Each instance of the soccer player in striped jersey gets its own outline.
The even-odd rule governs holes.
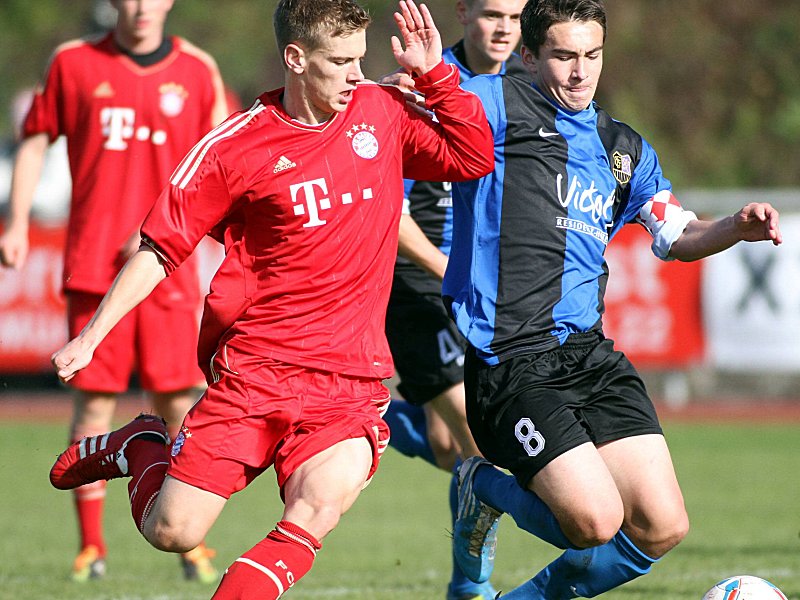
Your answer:
[[[52,358],[60,378],[67,381],[91,361],[92,350],[117,322],[187,258],[195,246],[209,231],[225,244],[226,256],[210,287],[200,345],[201,354],[209,353],[209,388],[188,414],[170,451],[162,422],[146,414],[114,432],[72,445],[60,456],[51,470],[52,485],[64,489],[93,480],[128,476],[132,513],[137,527],[155,548],[181,552],[203,538],[232,494],[240,491],[269,467],[274,467],[285,508],[274,530],[229,566],[214,599],[278,598],[310,569],[322,542],[373,476],[390,435],[382,416],[390,399],[382,380],[392,375],[393,365],[383,329],[397,246],[403,172],[422,179],[465,180],[483,176],[493,168],[491,135],[478,97],[460,89],[458,70],[441,60],[441,39],[426,7],[402,0],[395,18],[403,40],[392,37],[393,55],[424,93],[436,120],[409,107],[399,89],[365,82],[360,66],[365,55],[368,14],[353,0],[280,0],[274,15],[275,34],[283,60],[285,87],[261,95],[249,109],[235,114],[201,140],[179,165],[141,228],[144,243],[123,269],[87,327]]]
[[[62,275],[70,337],[84,328],[125,261],[139,247],[139,228],[175,166],[196,141],[228,116],[221,76],[212,57],[180,37],[164,35],[164,26],[174,0],[111,0],[119,15],[114,30],[97,38],[69,41],[56,49],[24,123],[23,137],[16,156],[6,231],[0,239],[0,261],[6,267],[23,268],[28,252],[28,224],[33,196],[42,168],[42,160],[48,145],[61,135],[66,137],[73,186]],[[70,382],[75,398],[70,434],[72,442],[110,430],[117,394],[126,391],[132,371],[137,370],[141,387],[150,393],[154,410],[166,419],[174,436],[184,416],[197,397],[204,378],[196,363],[200,287],[196,266],[189,263],[142,304],[96,349],[93,363]],[[99,481],[74,490],[81,540],[80,551],[74,562],[72,576],[77,582],[102,576],[105,569],[106,546],[102,524],[106,482]],[[219,578],[208,560],[210,552],[201,547],[182,557],[186,577],[214,582]]]
[[[454,470],[463,458],[479,454],[466,421],[463,381],[464,342],[441,302],[441,284],[449,251],[452,226],[451,183],[405,179],[404,184],[404,205],[400,222],[399,249],[387,314],[386,333],[399,380],[398,388],[405,401],[392,401],[385,418],[392,432],[389,444],[408,456],[418,456],[452,474],[449,502],[453,518],[456,510],[456,475]],[[526,76],[519,54],[514,52],[520,41],[519,19],[524,0],[459,0],[455,3],[456,15],[463,28],[463,38],[443,52],[444,60],[458,68],[462,83],[479,74],[505,73]],[[478,584],[470,581],[453,560],[453,568],[446,594],[447,600],[493,600],[496,593],[489,582]]]
[[[481,96],[495,139],[495,171],[481,180],[455,185],[453,244],[443,286],[444,298],[468,344],[465,365],[468,422],[484,458],[512,473],[507,475],[479,456],[465,461],[459,472],[459,515],[454,530],[456,556],[467,574],[478,582],[487,578],[493,567],[496,523],[502,513],[510,513],[519,527],[565,550],[559,558],[502,598],[554,600],[596,596],[644,574],[686,535],[689,525],[683,498],[655,409],[635,368],[602,332],[603,295],[609,274],[603,255],[608,243],[625,223],[642,224],[653,237],[652,250],[659,259],[693,261],[724,250],[741,241],[782,243],[777,210],[765,203],[749,203],[735,214],[715,221],[700,220],[676,201],[653,148],[633,129],[613,119],[593,101],[603,62],[607,18],[602,0],[528,0],[521,17],[523,61],[533,80],[496,76],[472,79],[463,86]]]

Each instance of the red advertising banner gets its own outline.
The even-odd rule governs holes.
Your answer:
[[[642,369],[678,369],[703,360],[705,348],[701,310],[701,263],[662,262],[653,255],[650,249],[651,238],[640,226],[625,226],[608,247],[606,257],[611,272],[606,296],[605,333]],[[64,225],[48,227],[32,223],[30,235],[31,249],[24,269],[20,271],[0,268],[0,373],[34,373],[50,369],[49,356],[65,343],[67,338],[64,300],[61,294],[62,252],[66,231]],[[205,285],[221,259],[216,244],[200,245],[200,263]]]
[[[615,346],[626,354],[639,369],[678,369],[704,361],[705,346],[701,306],[701,275],[702,261],[687,263],[675,261],[665,262],[655,257],[650,248],[652,237],[639,225],[626,225],[607,247],[606,258],[610,271],[609,280],[605,296],[606,306],[604,329],[606,336],[615,340]]]
[[[41,372],[50,368],[50,355],[67,341],[67,330],[64,301],[61,291],[63,252],[66,230],[62,223],[51,228],[32,223],[30,233],[30,250],[24,268],[20,271],[0,267],[0,372],[9,373]]]

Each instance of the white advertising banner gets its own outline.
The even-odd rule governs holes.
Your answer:
[[[768,242],[741,243],[722,253],[705,259],[702,294],[709,366],[722,370],[732,370],[745,372],[760,371],[800,372],[800,214],[781,214],[781,227],[784,243],[777,247]]]

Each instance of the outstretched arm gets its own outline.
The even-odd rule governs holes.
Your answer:
[[[782,237],[779,226],[779,212],[768,203],[749,203],[735,214],[715,221],[693,220],[688,223],[683,233],[672,245],[668,256],[683,261],[691,261],[700,259],[722,251],[741,241],[770,241],[776,246],[782,243]]]
[[[118,275],[92,318],[79,335],[53,354],[51,360],[60,379],[65,382],[73,378],[76,373],[91,362],[94,351],[114,326],[131,310],[149,295],[156,286],[167,276],[159,257],[153,249],[143,245],[128,261]]]
[[[402,37],[402,43],[396,36],[392,36],[391,41],[393,53],[399,65],[408,73],[417,76],[423,75],[439,64],[442,59],[442,45],[441,38],[426,4],[421,4],[418,8],[413,0],[400,0],[399,4],[400,12],[394,12],[394,18]]]

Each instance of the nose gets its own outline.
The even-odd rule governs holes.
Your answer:
[[[363,81],[365,78],[362,70],[360,61],[353,61],[352,66],[348,75],[348,79],[351,81]]]
[[[511,16],[505,15],[497,20],[497,24],[496,31],[504,33],[509,33],[511,30]]]
[[[577,80],[582,81],[586,79],[588,75],[586,67],[586,62],[588,60],[584,57],[580,57],[575,60],[572,76]]]

